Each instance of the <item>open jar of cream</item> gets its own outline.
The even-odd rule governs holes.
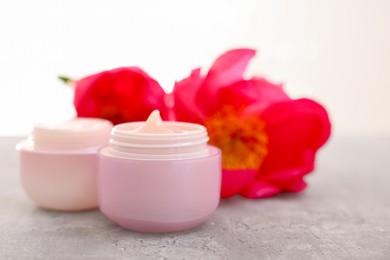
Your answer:
[[[206,128],[198,124],[179,122],[162,122],[158,111],[154,111],[146,122],[134,122],[121,124],[114,127],[111,134],[110,145],[100,150],[99,157],[98,180],[97,178],[99,204],[100,210],[111,220],[128,229],[144,232],[169,232],[182,230],[194,227],[206,220],[219,204],[221,179],[221,153],[218,148],[207,145],[208,137]]]
[[[35,126],[31,135],[24,141],[20,142],[17,146],[19,153],[19,165],[22,184],[28,196],[40,207],[53,210],[74,211],[92,209],[97,207],[96,179],[97,159],[97,151],[102,147],[108,144],[112,124],[108,120],[88,118],[78,118],[66,122],[51,124],[39,124]]]

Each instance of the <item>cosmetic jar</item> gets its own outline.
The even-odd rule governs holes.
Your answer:
[[[92,209],[98,206],[97,200],[96,183],[97,161],[97,153],[100,148],[108,144],[112,124],[108,120],[89,118],[78,118],[64,122],[51,124],[37,124],[30,135],[27,139],[19,143],[16,147],[19,153],[19,168],[22,184],[24,189],[27,194],[39,207],[52,210],[73,211]]]
[[[162,122],[155,110],[146,122],[136,122],[120,124],[113,128],[109,146],[101,149],[99,155],[98,177],[97,181],[99,204],[100,209],[109,219],[127,229],[143,232],[169,232],[178,231],[195,227],[207,219],[218,206],[220,197],[221,173],[221,153],[218,148],[207,145],[208,137],[206,128],[198,124],[179,122]]]

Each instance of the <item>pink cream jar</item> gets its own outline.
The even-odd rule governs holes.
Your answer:
[[[154,111],[146,122],[136,122],[121,124],[114,127],[111,134],[110,145],[100,150],[97,182],[99,203],[100,210],[110,219],[116,223],[128,229],[144,232],[167,232],[178,231],[194,227],[206,220],[219,204],[221,179],[221,154],[218,148],[207,145],[208,137],[206,128],[197,124],[178,122],[162,122],[158,111]]]
[[[109,121],[101,119],[83,118],[78,118],[66,122],[54,124],[39,124],[35,126],[31,135],[24,141],[20,142],[17,146],[19,153],[19,160],[21,180],[24,189],[27,194],[39,207],[52,210],[73,211],[92,209],[98,206],[97,200],[96,183],[97,159],[97,153],[100,148],[108,144],[109,137],[112,125]]]

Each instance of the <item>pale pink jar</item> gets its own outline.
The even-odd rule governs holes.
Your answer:
[[[168,133],[160,130],[156,132],[151,128],[145,127],[145,122],[136,122],[121,124],[114,127],[111,134],[110,145],[104,148],[100,152],[97,184],[100,210],[111,220],[128,229],[144,232],[167,232],[178,231],[194,227],[206,220],[218,206],[220,195],[221,173],[221,154],[218,148],[207,145],[208,138],[206,128],[197,124],[178,122],[164,122],[157,120],[157,128],[163,124],[163,128],[169,129]]]
[[[66,122],[51,124],[39,124],[35,126],[33,131],[27,140],[21,142],[16,146],[19,153],[19,165],[22,184],[26,193],[39,207],[52,210],[71,211],[86,210],[98,207],[96,184],[97,160],[97,152],[103,146],[107,145],[109,138],[112,125],[109,121],[101,119],[83,118],[78,118]]]

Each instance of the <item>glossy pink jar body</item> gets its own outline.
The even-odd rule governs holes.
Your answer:
[[[24,149],[20,149],[19,158],[21,162],[20,167],[20,175],[22,184],[24,189],[27,194],[39,207],[54,210],[72,211],[92,209],[98,206],[97,199],[96,184],[96,166],[97,162],[96,155],[96,147],[93,151],[71,151],[68,154],[60,151],[43,151]]]
[[[99,119],[76,119],[56,125],[46,125],[40,124],[35,127],[31,137],[17,145],[17,149],[19,152],[19,166],[21,181],[24,189],[27,194],[35,203],[39,207],[53,210],[70,211],[86,210],[98,207],[96,184],[97,160],[97,153],[100,148],[108,142],[110,130],[112,126],[108,121]]]
[[[167,122],[166,125],[178,131],[182,126],[186,129],[183,133],[167,134],[154,134],[132,133],[133,129],[138,127],[141,123],[129,123],[118,125],[113,128],[109,147],[103,148],[99,154],[98,184],[99,209],[109,218],[118,224],[128,229],[144,232],[167,232],[178,231],[194,227],[206,220],[218,206],[220,197],[221,173],[221,154],[218,148],[207,145],[207,133],[204,127],[194,124],[175,122]]]
[[[198,225],[209,217],[219,204],[221,176],[220,161],[220,151],[214,147],[209,147],[210,153],[208,157],[193,159],[171,160],[146,160],[110,157],[101,153],[100,158],[98,176],[99,203],[101,211],[113,221],[126,228],[138,231],[149,232],[171,232],[191,228]]]

